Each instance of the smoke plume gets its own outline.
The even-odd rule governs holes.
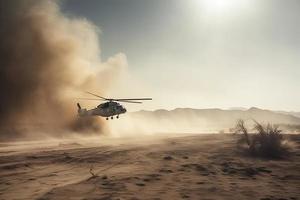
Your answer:
[[[0,0],[1,4],[0,29],[0,88],[1,92],[0,105],[0,139],[11,138],[27,134],[46,132],[53,135],[59,135],[74,131],[78,132],[87,130],[99,132],[103,131],[104,126],[99,119],[93,118],[80,119],[77,117],[76,98],[81,96],[84,90],[95,91],[101,94],[105,93],[127,66],[126,56],[122,54],[115,55],[106,62],[101,61],[98,37],[99,29],[86,19],[70,18],[62,14],[57,3],[49,0],[35,1]]]

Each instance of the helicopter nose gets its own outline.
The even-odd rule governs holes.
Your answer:
[[[123,113],[126,113],[127,111],[124,107],[123,109]]]

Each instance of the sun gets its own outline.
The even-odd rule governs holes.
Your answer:
[[[233,0],[210,0],[208,1],[204,1],[204,3],[207,9],[212,10],[219,11],[231,9],[234,5],[235,2],[231,1]]]
[[[206,11],[207,13],[214,14],[221,14],[233,12],[240,9],[245,6],[248,0],[196,0],[200,7]]]

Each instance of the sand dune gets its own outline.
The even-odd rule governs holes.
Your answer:
[[[103,139],[98,141],[88,142],[72,141],[56,142],[40,145],[36,144],[30,148],[15,143],[13,147],[6,144],[1,144],[0,159],[0,199],[300,199],[300,176],[299,172],[300,166],[300,153],[299,149],[300,141],[298,136],[292,136],[296,147],[291,157],[285,160],[267,160],[248,157],[242,154],[236,147],[237,137],[232,135],[210,134],[212,135],[194,135],[186,136],[134,139]]]

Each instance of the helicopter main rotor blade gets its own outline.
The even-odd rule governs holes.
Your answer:
[[[118,100],[125,101],[130,100],[128,101],[135,100],[152,100],[152,98],[128,98],[126,99],[114,99],[112,100],[116,100],[120,101]]]
[[[129,103],[137,103],[141,104],[142,102],[135,101],[127,100],[121,100],[117,99],[119,100],[113,100],[115,101]]]
[[[121,101],[131,103],[143,103],[141,102],[137,102],[140,101],[147,100],[152,100],[152,98],[126,98],[120,99],[106,98],[90,92],[85,92],[87,93],[97,97],[103,100],[112,101]],[[134,101],[137,100],[138,100],[138,101]]]
[[[94,94],[90,92],[86,91],[86,93],[90,94],[99,98],[106,100],[111,100],[104,97],[100,96],[96,94]]]
[[[97,98],[99,99],[93,98],[77,98],[75,99],[86,100],[92,100],[103,101],[107,101],[104,99]]]

